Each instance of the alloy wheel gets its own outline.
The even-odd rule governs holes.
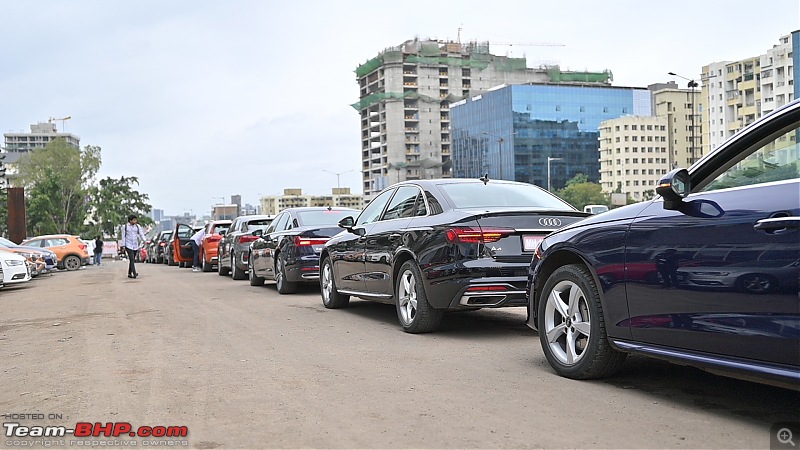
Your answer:
[[[588,344],[591,332],[591,323],[587,298],[585,294],[577,284],[568,280],[563,280],[554,286],[547,298],[547,303],[545,308],[544,327],[543,331],[546,335],[548,344],[553,355],[561,363],[568,366],[576,365],[583,357]]]
[[[401,319],[404,324],[408,325],[412,323],[416,317],[417,307],[417,298],[416,279],[414,275],[410,270],[406,270],[400,277],[398,289],[398,300]]]

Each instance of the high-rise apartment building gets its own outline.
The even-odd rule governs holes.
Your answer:
[[[604,193],[618,192],[627,194],[634,200],[639,201],[654,197],[656,184],[659,178],[667,173],[671,168],[669,155],[670,121],[667,114],[660,116],[627,116],[603,122],[600,127],[599,149],[600,161],[600,183]]]
[[[652,90],[653,115],[665,118],[667,122],[667,136],[666,145],[668,152],[667,156],[669,168],[689,167],[704,154],[703,149],[703,129],[698,102],[700,101],[702,93],[697,90],[685,89],[679,89],[675,87],[669,87],[658,89],[659,84],[647,87]],[[649,133],[644,138],[650,139]],[[664,136],[658,136],[659,140]]]
[[[331,195],[311,195],[303,194],[301,189],[284,189],[284,194],[279,196],[262,196],[260,200],[261,206],[261,214],[270,215],[277,215],[281,210],[292,207],[343,207],[361,209],[364,203],[364,196],[350,193],[350,188],[339,188],[333,188]]]
[[[51,122],[41,123],[30,125],[30,133],[21,132],[17,133],[4,133],[4,152],[5,158],[3,162],[7,167],[7,175],[13,175],[16,171],[16,164],[20,157],[38,148],[43,148],[50,142],[58,138],[64,139],[66,143],[80,149],[80,138],[70,133],[58,133],[56,124]]]
[[[704,140],[704,153],[714,149],[740,130],[763,116],[792,101],[797,97],[798,89],[794,68],[800,48],[800,30],[779,37],[777,44],[763,54],[736,61],[716,62],[703,67],[701,79],[703,83],[701,111],[705,131]]]
[[[450,177],[452,170],[450,120],[450,103],[503,84],[579,82],[608,85],[611,78],[610,72],[563,72],[556,66],[527,69],[526,59],[491,55],[488,42],[473,42],[465,43],[415,39],[387,49],[374,58],[359,66],[356,71],[360,92],[360,101],[352,105],[361,115],[361,167],[364,197],[368,200],[371,196],[392,183],[407,179]]]

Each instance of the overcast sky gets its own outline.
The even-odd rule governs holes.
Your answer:
[[[549,43],[563,46],[492,46],[492,53],[528,57],[528,67],[555,63],[568,70],[612,71],[615,85],[644,87],[651,83],[683,80],[666,75],[669,70],[690,78],[698,77],[704,64],[759,55],[777,43],[779,37],[800,28],[799,0],[741,1],[543,1],[286,1],[222,0],[216,1],[0,0],[0,129],[4,132],[29,132],[29,124],[69,116],[64,129],[81,137],[81,145],[101,146],[103,162],[99,177],[138,176],[140,191],[149,194],[152,205],[169,215],[210,213],[211,205],[239,193],[245,203],[257,204],[259,196],[279,194],[287,187],[302,188],[305,193],[326,194],[336,185],[339,171],[342,186],[361,194],[359,114],[348,105],[359,99],[354,69],[383,50],[415,37],[449,39],[474,40],[524,44]]]

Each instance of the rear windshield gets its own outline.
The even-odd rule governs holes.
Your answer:
[[[261,230],[265,230],[274,219],[270,218],[268,219],[260,219],[254,220],[247,222],[247,230],[250,231]]]
[[[358,211],[340,210],[322,210],[320,211],[308,211],[296,212],[301,226],[322,226],[327,225],[336,226],[341,219],[348,216],[354,216],[358,214]]]
[[[219,234],[222,232],[226,232],[229,230],[230,226],[231,225],[218,225],[214,227],[213,232],[214,233]]]
[[[444,183],[437,186],[446,193],[455,208],[504,207],[536,208],[574,211],[573,207],[547,192],[532,185],[522,184],[500,183],[490,181],[488,184],[478,183]]]

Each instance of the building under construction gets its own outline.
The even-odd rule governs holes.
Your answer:
[[[364,197],[367,201],[376,193],[388,185],[402,180],[447,177],[451,174],[450,104],[471,96],[476,96],[497,86],[533,83],[594,83],[609,85],[612,79],[611,72],[577,72],[561,71],[557,65],[528,69],[526,59],[493,55],[489,51],[489,42],[474,42],[465,43],[415,39],[387,49],[355,69],[360,91],[360,101],[352,105],[361,115],[361,164]]]

